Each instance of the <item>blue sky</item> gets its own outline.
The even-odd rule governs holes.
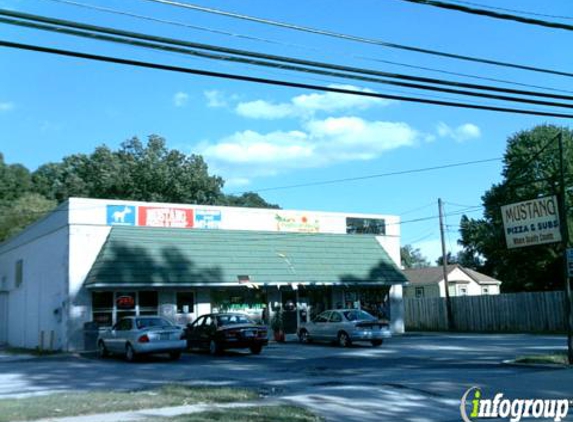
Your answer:
[[[123,140],[157,134],[166,137],[169,147],[203,155],[212,171],[227,179],[226,192],[235,193],[334,179],[358,177],[503,156],[508,135],[544,123],[569,124],[561,119],[458,109],[239,82],[106,64],[29,52],[3,49],[0,55],[0,149],[8,163],[21,163],[31,169],[74,153],[88,153],[102,143],[116,149]],[[484,18],[394,0],[328,1],[324,0],[281,2],[246,0],[241,2],[201,0],[200,5],[385,41],[567,71],[573,71],[572,32]],[[568,78],[451,60],[282,29],[139,0],[77,0],[83,3],[236,34],[232,36],[96,11],[47,0],[0,0],[0,7],[66,19],[218,45],[414,75],[461,80],[462,78],[377,62],[383,60],[569,90]],[[410,243],[434,261],[439,252],[438,218],[415,222],[408,221],[437,215],[437,198],[444,199],[448,229],[448,248],[456,250],[460,212],[469,207],[480,205],[483,192],[500,180],[501,161],[463,167],[312,187],[262,191],[262,197],[287,209],[299,209],[396,214],[402,216],[402,244]],[[225,72],[401,95],[428,96],[494,105],[493,101],[414,91],[396,87],[207,60],[0,25],[0,39]],[[569,0],[538,2],[478,0],[482,3],[555,15],[573,15],[573,6]],[[468,215],[479,218],[479,208]],[[244,39],[243,34],[266,41]]]

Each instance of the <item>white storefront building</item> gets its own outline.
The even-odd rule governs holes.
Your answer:
[[[95,322],[98,326],[109,326],[125,315],[162,314],[183,325],[204,313],[228,310],[245,312],[260,318],[265,308],[271,313],[288,303],[294,306],[292,333],[301,318],[331,307],[360,307],[389,316],[394,332],[403,332],[402,286],[406,280],[400,271],[400,226],[398,217],[385,215],[280,210],[156,203],[114,200],[71,198],[45,217],[0,245],[0,342],[16,347],[62,350],[84,350],[85,323]]]

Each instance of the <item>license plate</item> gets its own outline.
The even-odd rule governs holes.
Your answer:
[[[160,334],[160,340],[168,340],[170,339],[170,335],[168,334]]]
[[[245,337],[253,337],[255,336],[255,332],[251,330],[249,331],[245,331],[244,334]]]

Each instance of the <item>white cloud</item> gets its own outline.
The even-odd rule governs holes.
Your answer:
[[[204,142],[196,148],[220,173],[237,178],[274,175],[294,169],[320,167],[342,162],[371,160],[380,156],[385,152],[397,148],[414,145],[420,138],[420,134],[406,123],[377,121],[370,121],[355,117],[329,118],[321,120],[312,120],[304,124],[302,130],[261,133],[250,130],[238,132],[215,143]]]
[[[376,106],[389,105],[391,101],[378,98],[332,92],[326,92],[324,93],[317,93],[305,94],[294,97],[288,102],[282,103],[276,103],[260,100],[239,103],[235,108],[235,112],[244,117],[256,119],[276,119],[297,117],[308,118],[319,112],[331,113],[349,110],[355,111],[360,110],[364,110]],[[331,85],[331,87],[362,92],[374,93],[374,91],[349,85]]]
[[[223,92],[216,90],[209,90],[204,92],[204,95],[207,100],[207,106],[211,108],[218,108],[227,107],[229,100]],[[229,99],[235,99],[235,96],[233,96]]]
[[[15,104],[11,102],[0,102],[0,112],[7,112],[12,110],[15,108]]]
[[[470,123],[463,124],[455,128],[449,126],[443,122],[439,122],[437,126],[437,132],[439,137],[446,138],[450,138],[458,142],[463,142],[481,137],[481,132],[478,126]]]
[[[187,103],[189,99],[189,95],[187,93],[183,92],[177,92],[173,97],[173,101],[175,106],[178,107],[184,107]]]

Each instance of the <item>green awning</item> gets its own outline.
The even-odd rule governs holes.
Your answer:
[[[388,285],[407,282],[405,277],[372,235],[365,235],[280,233],[274,232],[197,229],[174,229],[131,227],[113,227],[85,281],[88,288],[155,287],[177,287],[231,285],[238,286],[244,283],[262,285],[304,284]]]

